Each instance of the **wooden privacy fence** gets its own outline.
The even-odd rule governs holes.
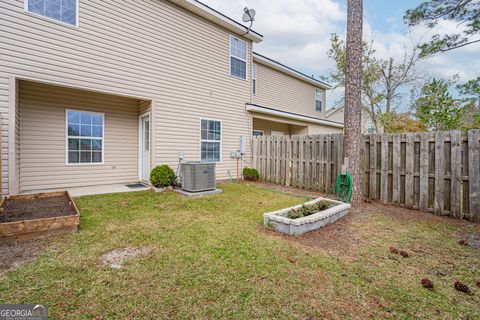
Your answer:
[[[458,218],[480,221],[480,129],[467,132],[458,131],[426,133],[371,134],[362,136],[362,154],[363,192],[366,199],[376,200],[381,202]],[[336,179],[344,159],[343,146],[343,134],[323,134],[306,136],[266,136],[253,138],[253,166],[259,170],[261,179],[270,182],[319,192],[333,192]]]

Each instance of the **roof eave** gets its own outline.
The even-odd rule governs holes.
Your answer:
[[[255,52],[253,54],[253,60],[260,63],[268,66],[274,69],[301,80],[320,88],[326,90],[332,89],[333,87],[321,81],[308,76],[302,73],[280,63]]]
[[[167,0],[187,10],[212,22],[225,28],[230,31],[234,33],[250,40],[255,43],[263,42],[263,35],[258,33],[253,30],[250,30],[245,26],[203,3],[197,0]]]

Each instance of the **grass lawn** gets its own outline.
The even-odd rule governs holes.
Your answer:
[[[51,318],[140,318],[175,319],[191,318],[212,319],[222,318],[241,319],[276,318],[281,319],[342,319],[375,318],[416,319],[480,319],[480,289],[475,285],[480,279],[480,250],[470,246],[462,246],[457,243],[463,237],[480,234],[480,226],[402,209],[368,205],[361,211],[352,213],[338,223],[303,237],[296,238],[281,236],[262,227],[262,213],[303,202],[305,198],[242,184],[222,184],[225,194],[190,200],[173,193],[139,192],[83,197],[76,200],[81,212],[81,232],[51,240],[51,247],[35,261],[0,275],[0,303],[48,303]],[[151,252],[141,259],[129,261],[119,270],[99,266],[98,257],[111,250],[128,246],[153,248]],[[470,295],[455,291],[453,284],[457,279],[468,285],[476,294]],[[408,252],[410,257],[406,258],[390,253],[389,248],[393,245]],[[434,290],[424,289],[419,283],[425,276],[434,282]]]

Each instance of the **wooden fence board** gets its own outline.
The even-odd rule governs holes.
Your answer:
[[[407,133],[405,139],[405,199],[405,206],[408,208],[413,208],[414,202],[414,163],[415,159],[414,154],[414,141],[415,136],[411,133]]]
[[[395,205],[400,203],[400,157],[401,159],[400,150],[400,134],[399,136],[398,134],[393,136],[393,154],[392,152],[393,160],[393,166],[392,170],[393,182],[393,188],[392,201]]]
[[[444,206],[444,187],[445,183],[444,174],[445,160],[444,156],[445,138],[445,132],[437,132],[435,135],[435,190],[434,207],[435,213],[439,214],[443,214]]]
[[[425,212],[428,208],[428,149],[428,135],[420,135],[420,159],[419,170],[420,188],[419,193],[420,191],[419,208]]]
[[[462,186],[461,173],[461,142],[461,131],[453,131],[451,134],[451,198],[450,211],[452,216],[456,218],[461,218],[461,190]]]
[[[373,134],[371,136],[370,134],[370,139],[369,143],[370,143],[369,149],[370,155],[370,182],[369,180],[370,188],[370,199],[376,199],[377,191],[376,179],[377,171],[376,169],[377,157],[376,151],[377,135]]]
[[[480,130],[471,130],[468,134],[468,151],[469,173],[469,215],[471,220],[476,221],[480,221]]]

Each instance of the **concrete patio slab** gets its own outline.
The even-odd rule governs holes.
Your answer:
[[[134,192],[150,190],[150,186],[146,185],[143,187],[137,187],[133,188],[126,186],[129,184],[136,184],[137,182],[121,184],[113,184],[92,186],[78,187],[59,189],[35,190],[23,193],[21,194],[29,194],[46,192],[61,191],[68,191],[72,197],[77,197],[89,195],[107,194],[114,193]]]

